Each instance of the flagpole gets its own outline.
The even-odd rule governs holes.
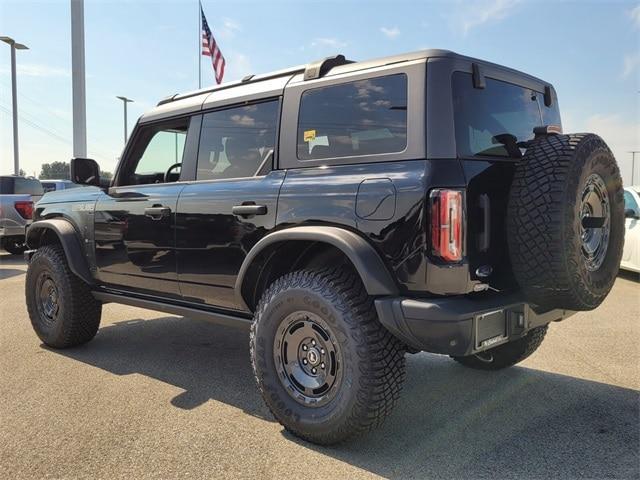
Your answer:
[[[202,8],[200,0],[198,2],[198,50],[197,54],[198,62],[198,89],[201,89],[201,58],[202,42],[201,9]]]

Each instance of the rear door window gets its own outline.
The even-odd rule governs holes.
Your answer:
[[[543,94],[524,87],[488,78],[484,89],[474,88],[471,74],[463,72],[453,73],[452,82],[456,140],[458,156],[465,157],[478,155],[485,156],[520,158],[521,150],[519,143],[532,139],[534,127],[544,125],[541,108],[545,108],[543,100]],[[559,124],[559,116],[556,107],[545,112],[550,124]]]
[[[302,160],[389,153],[403,151],[407,144],[407,75],[397,74],[308,90],[301,95],[297,144],[297,157]]]
[[[211,112],[204,115],[200,139],[196,180],[214,180],[253,177],[271,169],[272,156],[274,152],[279,111],[279,100],[272,100],[264,102]]]

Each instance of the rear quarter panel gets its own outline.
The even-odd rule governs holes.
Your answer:
[[[366,237],[376,249],[397,279],[400,289],[404,291],[425,291],[428,261],[427,256],[427,214],[425,208],[425,200],[428,189],[433,185],[464,186],[464,179],[458,160],[439,160],[435,162],[423,160],[378,163],[313,167],[288,170],[279,198],[277,217],[277,228],[304,225],[334,225],[353,230]]]

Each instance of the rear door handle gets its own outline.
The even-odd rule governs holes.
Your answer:
[[[159,220],[164,217],[169,215],[171,212],[171,208],[164,206],[152,206],[154,207],[149,207],[145,209],[145,216],[149,217],[155,220]]]
[[[242,216],[265,215],[267,212],[267,207],[264,205],[247,204],[245,205],[237,205],[232,207],[232,215]]]

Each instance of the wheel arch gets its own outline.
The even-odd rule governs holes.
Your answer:
[[[397,285],[381,257],[370,243],[359,235],[343,228],[330,226],[301,226],[283,229],[270,234],[261,239],[247,254],[236,279],[235,291],[239,305],[247,310],[252,311],[256,304],[260,293],[264,288],[265,270],[277,262],[273,257],[281,252],[281,248],[286,247],[287,257],[292,260],[288,265],[294,269],[306,258],[319,255],[324,258],[339,261],[343,259],[349,262],[362,281],[368,294],[374,296],[397,295],[399,291]],[[287,267],[280,272],[285,273],[293,269]]]
[[[51,243],[54,238],[62,245],[69,267],[73,273],[86,283],[90,285],[95,283],[90,271],[88,263],[83,253],[84,249],[77,232],[72,223],[62,218],[54,218],[52,219],[40,220],[30,225],[26,233],[26,242],[29,248],[36,249],[44,244]]]

